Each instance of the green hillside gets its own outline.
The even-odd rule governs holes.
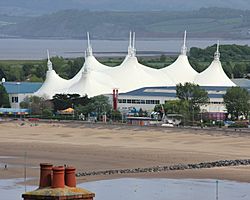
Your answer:
[[[94,11],[65,10],[48,15],[44,15],[39,17],[35,17],[23,20],[18,20],[0,27],[1,33],[7,35],[16,37],[35,38],[82,38],[88,30],[95,38],[102,39],[116,39],[127,38],[128,32],[130,30],[135,30],[139,38],[152,38],[175,37],[187,29],[189,37],[218,38],[230,38],[241,39],[250,37],[250,29],[248,28],[250,24],[250,11],[245,11],[233,9],[217,8],[203,8],[197,11],[168,12],[162,11],[128,12]]]

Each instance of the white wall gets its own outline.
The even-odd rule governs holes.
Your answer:
[[[14,108],[19,109],[20,107],[20,102],[21,102],[23,101],[25,97],[30,96],[34,95],[33,94],[33,93],[16,94],[12,93],[14,94],[9,94],[9,100],[11,108]],[[14,97],[18,97],[18,102],[12,102],[12,98],[16,98]]]

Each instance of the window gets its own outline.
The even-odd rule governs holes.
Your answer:
[[[136,99],[135,102],[136,104],[140,104],[140,100],[138,99]]]
[[[132,102],[131,99],[127,99],[127,103],[131,103]]]
[[[18,103],[18,97],[12,97],[12,103]]]

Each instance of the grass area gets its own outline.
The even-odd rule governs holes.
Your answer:
[[[9,65],[7,66],[12,65],[16,65],[20,66],[19,65],[21,66],[25,64],[31,64],[33,65],[42,64],[46,61],[42,60],[0,60],[0,65]]]

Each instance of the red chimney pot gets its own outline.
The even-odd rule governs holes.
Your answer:
[[[76,187],[76,178],[75,174],[76,168],[71,166],[67,167],[65,169],[65,185],[69,186],[70,187]]]
[[[57,166],[52,168],[53,172],[52,187],[53,188],[64,188],[65,184],[64,176],[64,172],[65,170],[63,166]]]
[[[50,187],[51,185],[52,173],[52,169],[53,165],[49,163],[41,163],[40,166],[40,179],[39,188]]]

